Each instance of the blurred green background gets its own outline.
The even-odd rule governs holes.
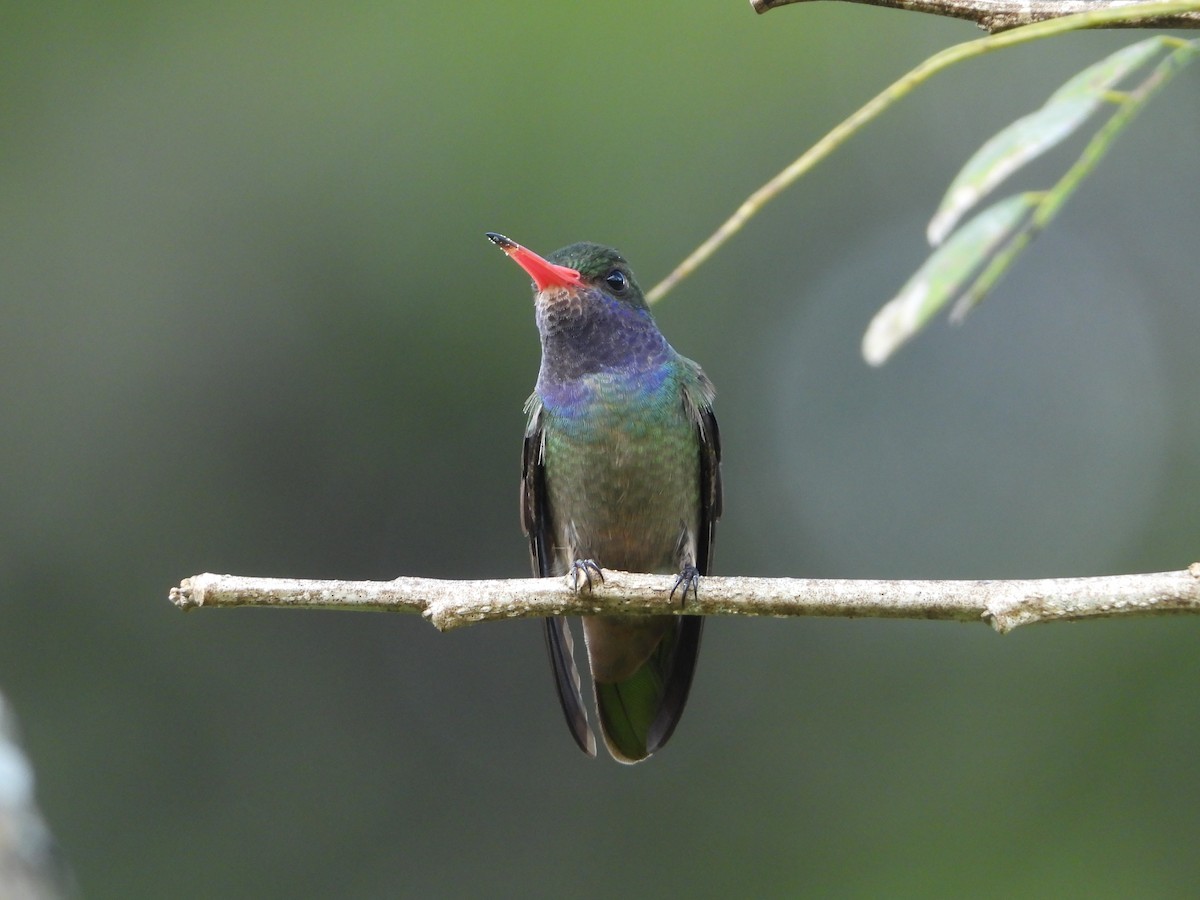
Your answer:
[[[1002,640],[982,625],[828,620],[712,621],[688,712],[664,753],[633,769],[578,754],[559,715],[538,624],[524,621],[440,635],[416,617],[268,611],[176,611],[167,589],[194,572],[353,578],[526,576],[529,566],[515,511],[522,410],[539,362],[527,279],[482,238],[497,229],[543,253],[582,238],[622,247],[646,286],[658,280],[753,189],[884,85],[938,48],[979,35],[969,24],[841,4],[807,4],[756,17],[742,0],[648,4],[8,4],[0,15],[0,685],[20,716],[44,811],[89,897],[788,895],[1181,896],[1198,889],[1200,623],[1184,618],[1033,628]],[[1068,76],[1139,35],[1088,33],[1001,53],[942,76],[887,115],[779,201],[656,310],[663,331],[716,382],[725,453],[726,514],[717,533],[718,573],[839,577],[1026,577],[1180,569],[1200,555],[1196,216],[1200,70],[1188,70],[1147,110],[1053,227],[962,329],[937,325],[880,371],[866,368],[857,349],[866,322],[924,258],[923,226],[956,169],[994,129],[1037,106]],[[1076,141],[1022,183],[1042,187],[1073,157]]]

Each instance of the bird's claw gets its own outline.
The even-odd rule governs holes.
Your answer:
[[[700,573],[694,565],[686,564],[682,568],[669,596],[669,600],[673,601],[677,591],[682,587],[681,600],[681,605],[686,604],[686,597],[690,590],[698,602],[698,586],[700,578]]]
[[[571,565],[569,572],[574,590],[578,592],[580,588],[580,573],[582,573],[589,591],[593,590],[593,572],[602,584],[604,576],[600,566],[593,559],[576,559]]]

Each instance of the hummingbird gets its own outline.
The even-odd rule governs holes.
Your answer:
[[[670,600],[698,590],[699,577],[709,573],[715,524],[722,511],[719,434],[712,408],[715,389],[698,364],[676,352],[661,333],[627,262],[616,250],[593,243],[574,243],[544,258],[500,234],[486,236],[531,276],[542,357],[535,389],[524,407],[528,417],[523,443],[520,512],[536,577],[573,575],[577,586],[602,576],[601,567],[678,576]],[[610,754],[621,763],[638,763],[662,747],[672,735],[686,703],[699,651],[703,620],[700,616],[667,615],[582,618],[582,624],[599,727]],[[570,628],[564,617],[550,617],[543,623],[557,694],[575,743],[591,757],[596,754],[596,741],[586,713]]]

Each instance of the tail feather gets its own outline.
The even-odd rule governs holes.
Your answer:
[[[614,758],[623,763],[635,763],[648,757],[662,747],[671,736],[686,704],[697,659],[703,622],[702,617],[678,617],[673,627],[650,656],[629,678],[610,683],[594,682],[595,695],[601,728],[607,747]]]
[[[648,754],[653,753],[665,745],[672,735],[686,705],[698,657],[704,621],[700,616],[682,616],[668,667],[669,675],[666,681],[666,689],[657,714],[648,732]]]

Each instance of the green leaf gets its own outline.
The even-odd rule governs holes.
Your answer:
[[[1172,47],[1176,42],[1162,35],[1148,38],[1115,52],[1104,59],[1080,72],[1065,83],[1048,98],[1047,105],[1074,97],[1101,94],[1109,90],[1121,80],[1145,64],[1159,51]]]
[[[949,230],[960,215],[1017,166],[1053,144],[1054,135],[1072,130],[1055,124],[1045,116],[1047,108],[1078,128],[1081,108],[1107,102],[1112,110],[1071,166],[1049,190],[1020,194],[994,204],[971,220],[936,250],[893,300],[886,304],[872,320],[863,339],[863,355],[871,365],[879,365],[951,301],[950,321],[958,323],[992,289],[1038,233],[1050,223],[1141,109],[1175,74],[1200,55],[1200,40],[1184,40],[1163,36],[1139,42],[1078,74],[1053,94],[1043,109],[1004,130],[978,153],[957,178],[939,212],[946,224],[937,226]],[[1169,50],[1137,84],[1116,94],[1112,85],[1151,59],[1159,49]]]
[[[969,160],[953,181],[928,227],[927,236],[931,245],[936,246],[941,243],[967,211],[1013,172],[1060,142],[1083,124],[1109,97],[1108,93],[1116,83],[1146,63],[1158,52],[1168,46],[1168,38],[1158,36],[1144,40],[1118,51],[1074,76],[1050,96],[1040,109],[1015,121],[988,140]]]
[[[880,366],[901,345],[917,332],[946,305],[961,296],[974,273],[1001,247],[1007,244],[1025,228],[1042,195],[1033,191],[1011,196],[989,207],[977,215],[931,255],[894,298],[878,311],[867,328],[862,345],[863,356],[870,365]]]

